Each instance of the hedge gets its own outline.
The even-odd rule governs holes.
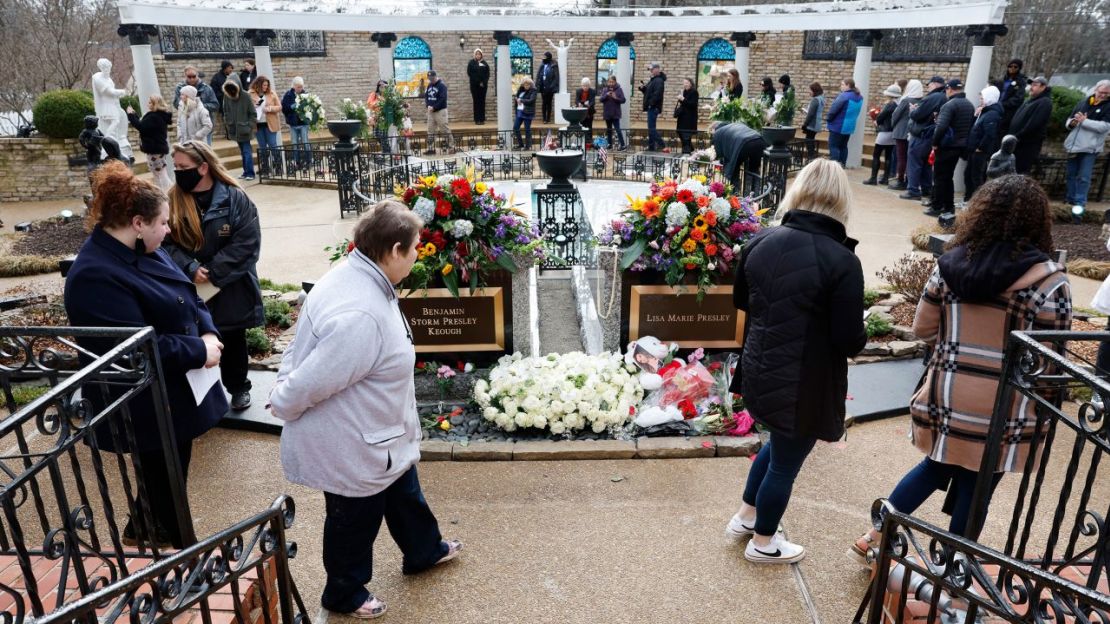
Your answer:
[[[48,137],[62,139],[67,138],[76,139],[84,127],[84,117],[88,115],[96,115],[92,96],[84,92],[64,89],[43,93],[36,101],[32,109],[34,124],[37,130]]]

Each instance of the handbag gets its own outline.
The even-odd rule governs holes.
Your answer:
[[[682,110],[682,104],[680,103],[676,105],[673,114],[674,118],[679,118],[681,114]]]

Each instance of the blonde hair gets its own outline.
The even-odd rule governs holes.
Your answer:
[[[171,112],[169,107],[161,96],[156,94],[150,96],[148,99],[148,112],[155,111]]]
[[[169,191],[170,218],[169,222],[172,238],[175,243],[188,250],[194,252],[200,249],[204,243],[203,230],[196,202],[191,193],[185,192],[175,184]],[[212,150],[205,142],[194,140],[172,145],[170,158],[180,152],[196,165],[207,164],[209,168],[209,175],[227,186],[238,187],[238,183],[229,173]]]
[[[828,216],[847,226],[852,198],[851,187],[845,172],[838,162],[826,159],[816,159],[802,169],[793,182],[780,203],[776,218],[781,219],[786,212],[792,210],[803,210]]]

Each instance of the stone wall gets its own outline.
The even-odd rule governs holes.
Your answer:
[[[288,90],[293,76],[304,76],[308,89],[320,94],[330,112],[341,97],[365,99],[378,79],[377,44],[370,40],[371,33],[326,33],[326,57],[274,57],[274,87],[280,94]],[[835,97],[840,79],[852,76],[853,61],[803,61],[804,32],[759,32],[751,47],[749,83],[744,85],[746,94],[758,91],[761,77],[770,76],[776,81],[784,73],[790,74],[798,92],[799,116],[809,101],[808,85],[815,80],[824,86],[827,99]],[[636,54],[631,101],[632,123],[646,122],[636,84],[648,77],[647,63],[660,61],[668,77],[662,127],[673,127],[671,107],[680,90],[683,77],[695,78],[698,52],[703,43],[714,37],[729,38],[731,32],[669,33],[665,51],[660,33],[638,33],[633,43]],[[396,33],[399,40],[410,35],[422,36],[433,52],[432,66],[447,83],[450,96],[450,115],[453,122],[468,122],[472,119],[466,65],[476,47],[481,48],[495,71],[493,30],[434,33]],[[575,39],[568,56],[568,92],[577,87],[584,76],[595,81],[597,49],[613,33],[526,32],[517,34],[531,45],[533,52],[533,72],[539,68],[544,52],[550,49],[546,40]],[[898,78],[918,78],[924,82],[933,75],[966,77],[967,63],[904,63],[874,62],[868,104],[880,103],[882,90]],[[192,63],[209,77],[219,67],[219,59],[167,59],[156,55],[157,74],[167,100],[172,98],[174,86],[182,80],[183,68]],[[487,120],[496,123],[496,78],[492,78],[487,97]],[[703,112],[702,123],[708,123],[708,112]],[[459,36],[465,37],[465,47],[459,46]],[[417,113],[413,121],[423,122],[423,116]],[[231,59],[238,67],[243,59]]]
[[[81,150],[76,139],[20,138],[0,138],[0,202],[8,202],[65,199],[79,197],[90,191],[84,166],[70,167],[67,159]]]

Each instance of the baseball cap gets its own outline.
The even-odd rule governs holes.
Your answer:
[[[939,84],[945,84],[945,81],[946,82],[944,78],[940,76],[934,75],[929,81],[930,84],[934,83]]]
[[[1049,82],[1047,78],[1043,76],[1036,76],[1031,82],[1039,83],[1045,86],[1049,86]]]
[[[430,70],[427,72],[427,76],[432,77],[434,77],[438,75],[436,71],[434,70]]]
[[[962,89],[964,86],[963,82],[958,78],[954,78],[946,82],[946,87],[950,89]]]
[[[649,69],[661,68],[661,64],[657,62],[653,62],[649,64]]]

